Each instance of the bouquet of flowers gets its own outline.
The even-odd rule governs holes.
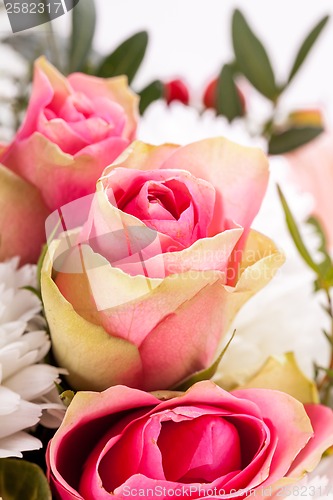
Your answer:
[[[295,110],[281,121],[278,103],[329,19],[321,19],[302,43],[286,83],[278,85],[266,50],[238,9],[233,13],[232,30],[235,60],[223,65],[219,75],[204,90],[204,114],[189,106],[189,91],[181,80],[155,81],[136,93],[130,85],[143,58],[148,40],[145,32],[134,35],[102,60],[91,49],[94,30],[94,2],[81,0],[72,11],[72,35],[66,72],[50,54],[34,59],[32,85],[28,99],[18,89],[12,124],[20,122],[19,128],[0,148],[0,497],[4,500],[19,499],[95,500],[113,498],[239,499],[248,497],[331,496],[333,433],[333,298],[332,227],[327,186],[332,176],[331,139],[319,110]],[[271,102],[270,114],[260,123],[255,123],[249,102],[241,89],[249,85]],[[180,132],[191,131],[184,144],[171,143],[165,132],[168,122]],[[22,53],[22,38],[4,40]],[[324,172],[319,179],[312,158],[320,158]],[[76,37],[81,22],[86,28],[82,37]],[[50,47],[64,43],[53,37]],[[278,245],[269,237],[279,234]]]

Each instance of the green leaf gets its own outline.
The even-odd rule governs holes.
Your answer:
[[[277,185],[278,192],[285,216],[288,229],[291,236],[299,253],[303,259],[312,270],[318,275],[320,275],[320,270],[317,264],[315,263],[305,245],[298,229],[297,224],[288,205],[285,197],[279,185]]]
[[[222,351],[218,357],[212,365],[206,369],[197,372],[181,382],[175,389],[177,391],[185,391],[191,387],[194,384],[200,381],[206,380],[210,380],[215,374],[218,368],[220,363],[231,343],[235,335],[236,330],[234,330],[231,337]]]
[[[52,497],[48,482],[43,472],[37,465],[21,459],[7,458],[2,458],[0,461],[0,497],[4,500],[51,500]]]
[[[258,388],[262,388],[282,391],[297,399],[304,404],[307,403],[319,403],[319,396],[315,382],[307,377],[300,369],[295,358],[294,353],[290,352],[280,356],[271,356],[254,376],[243,385],[236,389]]]
[[[69,53],[69,62],[68,67],[69,73],[77,71],[80,71],[85,64],[91,48],[96,26],[96,9],[94,0],[82,0],[72,9],[72,32]]]
[[[97,76],[106,78],[107,77],[116,76],[124,74],[127,75],[129,83],[131,83],[136,73],[140,66],[145,54],[148,43],[148,34],[146,31],[142,31],[135,34],[126,40],[120,45],[109,55],[103,60],[96,73]]]
[[[23,286],[25,287],[21,287],[21,289],[29,291],[39,298],[39,300],[43,300],[41,298],[41,294],[40,290],[37,289],[32,286]]]
[[[314,127],[308,126],[306,127],[299,127],[291,128],[281,133],[273,133],[269,141],[268,150],[269,154],[273,155],[277,155],[285,153],[293,150],[309,142],[317,137],[325,130],[321,127]]]
[[[328,250],[328,246],[325,233],[319,220],[316,217],[312,216],[306,221],[314,227],[316,233],[319,238],[319,245],[318,250],[324,259],[320,262],[319,266],[323,275],[328,275],[333,269],[332,261]]]
[[[150,104],[155,101],[163,97],[164,93],[164,87],[163,83],[159,80],[155,80],[148,85],[138,93],[140,97],[139,109],[141,116]]]
[[[255,36],[241,12],[237,8],[233,14],[232,25],[232,33],[233,45],[237,67],[256,89],[262,94],[274,102],[279,94],[279,90],[276,85],[273,70],[267,53],[261,41]]]
[[[236,85],[233,78],[233,71],[231,67],[227,64],[225,64],[222,69],[218,79],[217,88],[217,113],[227,117],[230,123],[234,118],[244,115],[242,106],[237,89]]]
[[[314,44],[325,26],[328,22],[329,16],[325,16],[311,31],[307,36],[303,42],[297,54],[288,79],[287,84],[291,82],[294,77],[303,63]]]

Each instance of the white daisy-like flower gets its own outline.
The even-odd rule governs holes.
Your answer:
[[[34,426],[43,419],[43,424],[55,427],[59,425],[64,412],[64,408],[60,401],[54,399],[54,383],[58,378],[61,370],[53,366],[41,363],[50,348],[50,341],[45,329],[45,323],[42,317],[38,315],[41,309],[41,302],[32,292],[22,287],[29,286],[34,286],[36,282],[36,267],[27,265],[18,269],[19,258],[15,258],[0,264],[0,457],[6,457],[11,456],[22,457],[22,452],[40,448],[43,444],[36,438],[25,431]]]
[[[159,100],[150,105],[139,122],[138,137],[142,141],[154,144],[168,143],[185,144],[199,140],[216,136],[223,136],[240,144],[250,146],[266,147],[264,139],[250,137],[243,119],[235,119],[231,126],[225,117],[217,116],[214,110],[210,109],[205,110],[201,113],[196,109],[192,107],[186,106],[177,101],[173,102],[168,106],[165,101]]]

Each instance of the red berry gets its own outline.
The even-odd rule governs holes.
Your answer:
[[[205,108],[209,108],[216,109],[217,91],[217,84],[218,80],[217,78],[213,80],[207,85],[205,92],[204,91],[203,101]]]
[[[189,92],[187,87],[182,80],[176,79],[171,81],[164,84],[164,94],[167,104],[169,104],[173,101],[179,101],[186,105],[190,104],[189,103]]]
[[[209,108],[216,109],[217,107],[217,90],[218,78],[215,78],[208,84],[205,90],[203,98],[203,103],[205,107],[205,108]],[[246,107],[246,103],[244,95],[237,85],[236,86],[238,95],[241,105],[243,115],[245,112]]]

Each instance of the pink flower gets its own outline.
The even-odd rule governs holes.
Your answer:
[[[135,138],[138,100],[128,87],[126,77],[103,79],[77,73],[69,75],[67,79],[43,58],[39,58],[35,64],[32,92],[24,122],[10,145],[0,150],[0,163],[33,186],[40,192],[44,203],[44,210],[52,211],[73,200],[95,191],[96,182],[105,167],[111,163],[128,145]],[[23,246],[20,252],[23,261],[36,259],[40,250],[40,241],[44,235],[40,235],[35,242],[34,248],[29,251]],[[25,225],[31,229],[35,222],[33,218],[25,217]],[[19,238],[21,223],[13,229]],[[18,200],[19,204],[24,204],[24,200]],[[0,196],[3,191],[0,184]]]
[[[312,194],[314,198],[314,213],[320,220],[326,232],[331,249],[333,246],[333,226],[332,222],[333,204],[332,192],[333,176],[333,132],[321,134],[318,138],[288,154],[287,158],[290,163],[292,169],[293,177],[299,184],[303,190]]]
[[[75,235],[66,234],[66,238],[51,244],[42,273],[42,294],[53,343],[53,351],[59,364],[69,369],[69,382],[77,389],[102,390],[119,383],[148,390],[173,387],[189,375],[210,365],[216,355],[221,339],[241,305],[270,280],[284,259],[269,239],[248,229],[261,204],[268,178],[267,160],[260,150],[242,147],[222,138],[201,141],[184,147],[169,145],[154,147],[136,141],[113,165],[106,169],[98,184],[98,190],[89,216],[79,237],[79,245],[67,246],[67,241]],[[63,208],[64,228],[70,229],[69,213],[77,214],[82,209],[69,206]]]
[[[323,452],[333,443],[333,411],[327,407],[311,404],[303,406],[299,401],[282,392],[264,389],[245,389],[228,393],[211,382],[198,382],[185,393],[160,392],[160,401],[155,395],[122,386],[115,386],[101,393],[85,392],[77,393],[67,411],[64,421],[50,443],[47,454],[49,477],[57,498],[64,500],[80,499],[89,500],[136,498],[190,498],[194,499],[213,498],[241,498],[242,494],[260,495],[265,488],[266,496],[271,495],[282,487],[296,481],[317,465]]]

